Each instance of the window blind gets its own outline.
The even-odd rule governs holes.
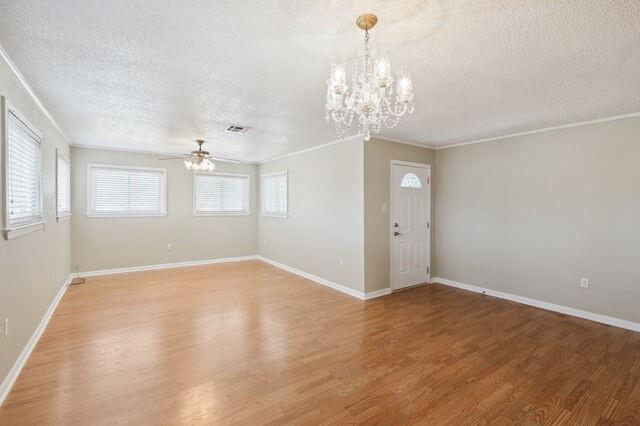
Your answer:
[[[287,171],[263,175],[262,178],[261,192],[262,204],[262,216],[288,217],[288,186]]]
[[[101,216],[153,216],[166,214],[165,192],[166,170],[158,169],[100,165],[89,165],[88,170],[89,191],[88,202],[88,215]]]
[[[31,129],[10,110],[7,114],[7,130],[8,134],[7,151],[7,200],[9,213],[8,218],[8,228],[13,228],[43,221],[41,186],[41,137]]]
[[[195,173],[195,189],[194,214],[249,214],[248,196],[249,196],[249,175],[232,175]]]
[[[70,215],[71,213],[70,195],[71,191],[70,184],[70,162],[59,154],[57,156],[57,217],[62,218]]]

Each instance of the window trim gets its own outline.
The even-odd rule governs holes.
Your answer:
[[[198,217],[215,216],[247,216],[251,214],[250,202],[251,196],[251,175],[244,173],[232,173],[210,172],[193,171],[193,215]],[[197,206],[197,175],[216,176],[226,176],[246,178],[247,180],[247,188],[245,196],[246,198],[246,211],[238,212],[218,212],[198,211]]]
[[[87,163],[86,186],[86,216],[90,218],[134,218],[157,217],[163,217],[168,215],[167,208],[167,169],[163,168],[157,168],[136,166],[107,164],[101,163]],[[162,204],[160,213],[96,213],[91,212],[91,185],[92,187],[91,172],[91,168],[108,168],[130,170],[137,170],[161,172],[162,176],[161,201]]]
[[[55,169],[56,179],[56,189],[55,187],[56,195],[56,214],[57,222],[62,222],[71,218],[72,213],[71,212],[71,164],[70,160],[61,153],[59,149],[56,149],[56,165]],[[59,167],[58,169],[59,162],[58,160],[66,161],[69,166],[69,211],[61,213],[59,209],[59,183],[58,179],[59,173]]]
[[[0,142],[2,153],[2,201],[4,205],[2,221],[4,238],[8,240],[37,231],[45,229],[46,222],[45,217],[43,193],[43,172],[42,168],[43,146],[43,134],[18,110],[3,96],[0,96],[0,110],[2,117],[1,139]],[[8,145],[9,141],[8,128],[9,112],[25,124],[39,139],[40,156],[40,162],[39,166],[40,170],[39,176],[40,198],[40,220],[22,224],[12,227],[9,222],[10,218],[10,206],[8,190]]]
[[[281,218],[285,219],[289,217],[289,198],[288,171],[286,168],[285,170],[263,174],[261,176],[261,189],[260,193],[261,211],[261,215],[264,217],[268,217]],[[279,176],[280,175],[284,175],[286,183],[286,213],[277,213],[265,212],[264,207],[264,178],[275,176]]]

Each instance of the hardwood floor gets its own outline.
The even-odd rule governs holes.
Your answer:
[[[186,423],[247,424],[319,423],[530,424],[640,424],[640,334],[435,284],[364,302],[257,261],[90,278],[86,285],[69,289],[0,412],[0,425],[56,424],[182,424]]]

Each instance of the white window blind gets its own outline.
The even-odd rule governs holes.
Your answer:
[[[8,229],[29,225],[43,221],[41,185],[41,138],[36,131],[32,129],[12,111],[8,110],[6,115],[7,119],[7,178],[6,185],[8,220]]]
[[[229,174],[214,174],[196,173],[194,187],[194,214],[199,215],[238,215],[249,214],[249,175]]]
[[[90,164],[88,168],[88,197],[87,215],[92,216],[160,216],[166,214],[166,170],[162,169]]]
[[[58,219],[64,218],[70,216],[71,212],[71,201],[70,174],[71,176],[70,164],[68,160],[59,154],[57,156],[57,164],[56,168],[57,172],[57,215]]]
[[[287,171],[280,172],[262,175],[261,195],[262,201],[262,216],[288,217],[288,186]]]

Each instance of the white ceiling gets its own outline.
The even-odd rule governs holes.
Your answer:
[[[467,0],[370,0],[190,1],[4,0],[0,2],[0,42],[74,144],[165,152],[180,152],[193,148],[190,140],[204,136],[214,143],[208,148],[219,155],[253,162],[304,149],[336,139],[333,126],[324,121],[324,101],[329,55],[349,55],[361,43],[362,35],[353,22],[360,12],[375,12],[381,20],[372,32],[372,41],[383,50],[389,50],[392,66],[407,65],[412,71],[416,93],[416,113],[403,118],[397,128],[382,133],[386,137],[440,146],[640,111],[640,0]],[[222,131],[230,123],[251,126],[254,130],[242,136]]]

